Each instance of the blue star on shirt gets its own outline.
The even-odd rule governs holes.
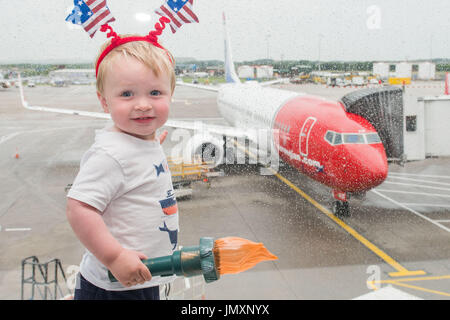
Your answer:
[[[160,173],[164,173],[165,172],[162,162],[161,164],[157,166],[158,165],[154,165],[154,166],[156,170],[158,178],[160,174]]]

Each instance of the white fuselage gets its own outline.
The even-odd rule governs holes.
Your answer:
[[[273,121],[276,113],[288,100],[305,94],[267,87],[263,87],[256,83],[236,84],[231,83],[222,86],[219,91],[217,102],[219,110],[224,119],[232,125],[239,128],[258,129],[269,129],[273,128]]]

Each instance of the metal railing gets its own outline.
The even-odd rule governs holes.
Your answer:
[[[61,299],[71,294],[70,290],[67,287],[67,280],[63,269],[59,259],[53,259],[44,263],[40,263],[38,258],[35,256],[31,256],[22,260],[21,293],[21,300],[35,300],[35,293],[39,294],[40,299],[45,300],[54,300]],[[27,285],[31,286],[30,298],[25,299],[26,289]],[[59,282],[60,281],[64,281],[64,286],[67,290],[67,294],[63,294],[63,289]],[[27,275],[31,270],[31,275],[27,277]]]

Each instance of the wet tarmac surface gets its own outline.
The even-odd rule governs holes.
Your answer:
[[[391,163],[388,180],[367,194],[365,199],[350,199],[351,217],[334,219],[329,214],[332,199],[330,190],[287,166],[281,166],[278,175],[262,176],[257,165],[221,166],[226,176],[212,179],[210,186],[202,182],[193,183],[193,195],[188,199],[179,199],[180,224],[179,245],[196,245],[201,236],[238,236],[262,243],[278,257],[277,261],[265,262],[241,274],[223,276],[220,280],[203,286],[202,295],[207,299],[352,299],[390,286],[416,297],[424,299],[448,299],[450,294],[450,158],[440,158],[408,163],[403,167]],[[84,249],[74,235],[65,218],[65,188],[75,178],[82,154],[92,144],[95,129],[104,127],[107,121],[67,115],[28,111],[21,107],[17,88],[0,91],[0,213],[0,299],[20,299],[21,259],[35,255],[43,262],[57,257],[62,261],[64,270],[79,264]],[[100,111],[93,86],[54,87],[25,88],[26,99],[33,105],[94,111]],[[175,92],[171,115],[172,119],[207,118],[220,123],[215,93],[180,87]],[[309,85],[303,86],[284,85],[287,89],[304,91],[337,99],[352,90]],[[440,94],[438,89],[407,89],[407,96]],[[173,129],[169,129],[164,148],[168,154],[176,142],[171,140]]]

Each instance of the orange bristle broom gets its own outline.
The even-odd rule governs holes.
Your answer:
[[[268,251],[262,243],[256,243],[249,240],[237,237],[226,237],[215,240],[209,237],[201,237],[199,246],[184,247],[180,250],[174,251],[173,255],[148,259],[142,261],[149,269],[153,276],[168,276],[175,275],[189,277],[199,275],[203,275],[206,282],[210,282],[218,280],[222,274],[234,274],[242,272],[255,266],[259,262],[279,259]],[[111,273],[108,274],[111,281],[117,281]]]

